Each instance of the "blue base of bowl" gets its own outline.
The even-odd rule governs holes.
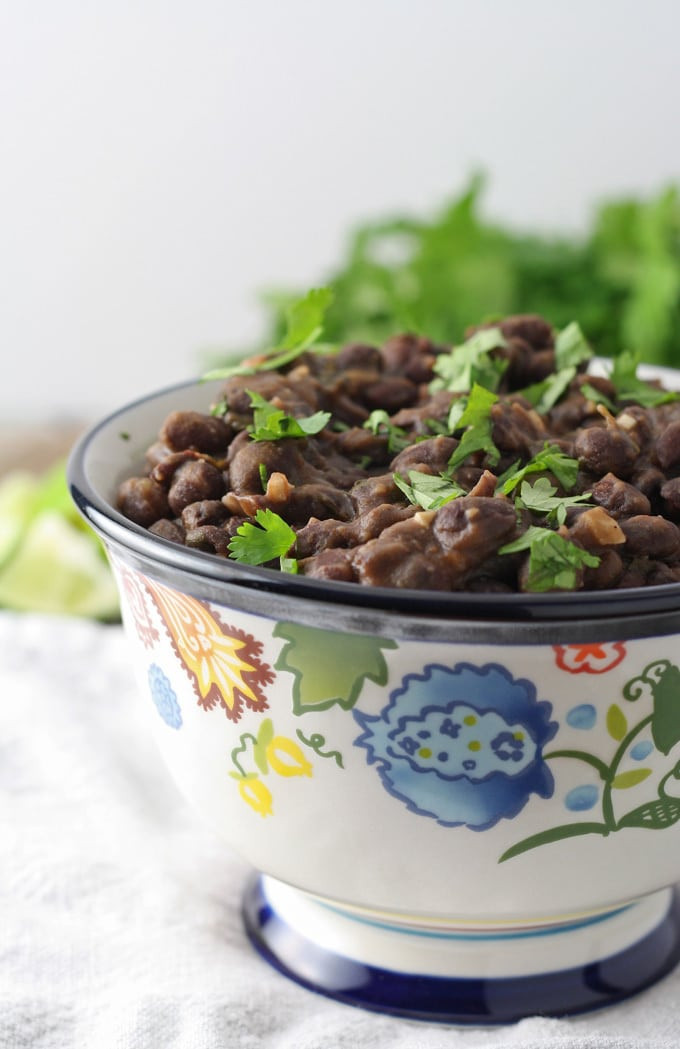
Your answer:
[[[632,996],[664,977],[680,960],[680,895],[675,891],[668,911],[658,925],[626,949],[582,966],[527,975],[492,978],[455,977],[403,972],[377,967],[321,946],[290,925],[273,907],[258,876],[246,887],[243,903],[243,916],[247,934],[260,955],[279,972],[311,990],[351,1005],[404,1018],[463,1025],[508,1024],[533,1015],[560,1017],[601,1008]]]

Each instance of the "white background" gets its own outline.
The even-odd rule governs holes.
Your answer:
[[[583,229],[598,198],[624,192],[651,193],[680,175],[680,5],[674,0],[570,0],[418,0],[251,0],[99,0],[3,0],[0,4],[0,339],[3,367],[0,420],[90,418],[146,391],[197,374],[206,347],[237,347],[263,330],[256,294],[265,287],[317,285],[339,258],[351,224],[401,209],[424,216],[461,188],[476,167],[490,173],[484,212],[521,228]]]

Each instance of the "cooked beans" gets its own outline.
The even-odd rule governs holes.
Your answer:
[[[469,429],[457,425],[457,401],[468,394],[457,384],[451,393],[440,379],[439,360],[449,349],[418,335],[397,335],[378,347],[353,342],[334,354],[308,351],[281,370],[230,376],[214,410],[171,412],[147,453],[145,472],[120,484],[117,504],[122,513],[160,538],[226,558],[238,528],[261,511],[274,512],[297,536],[289,551],[302,575],[363,585],[480,592],[513,592],[537,587],[528,539],[537,528],[577,553],[571,575],[541,582],[540,589],[604,589],[680,582],[680,402],[644,407],[632,396],[619,398],[612,380],[577,372],[557,401],[541,412],[528,388],[551,377],[556,369],[555,334],[543,318],[522,315],[500,321],[503,340],[489,353],[489,365],[502,364],[497,394],[475,443]],[[251,390],[285,414],[301,420],[321,411],[331,415],[319,433],[268,440],[253,440]],[[571,462],[569,483],[556,467],[538,465],[504,491],[505,479],[534,460],[548,446]]]

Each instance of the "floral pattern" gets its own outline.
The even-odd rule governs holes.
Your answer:
[[[622,662],[626,654],[625,644],[621,642],[603,642],[599,643],[587,643],[553,646],[556,654],[556,663],[559,668],[573,674],[583,673],[594,674],[606,673]]]
[[[462,662],[453,668],[430,664],[422,674],[408,674],[378,717],[355,711],[355,718],[364,731],[354,743],[367,750],[369,764],[376,764],[384,787],[415,812],[433,817],[444,826],[466,826],[475,830],[486,830],[503,818],[515,818],[533,794],[546,799],[554,793],[554,779],[542,756],[542,748],[556,733],[558,724],[550,721],[551,704],[537,701],[534,685],[526,679],[513,679],[505,668],[495,663],[477,667]]]
[[[353,746],[377,772],[384,789],[411,812],[437,821],[442,826],[484,831],[518,816],[532,799],[549,799],[556,793],[555,777],[566,760],[573,772],[556,799],[570,815],[569,822],[552,825],[515,842],[498,857],[500,863],[538,847],[583,835],[607,835],[628,829],[665,829],[680,822],[680,703],[680,668],[665,658],[656,659],[618,686],[619,695],[587,695],[565,711],[562,726],[553,719],[553,704],[537,698],[535,684],[498,663],[446,665],[432,662],[403,677],[377,715],[355,707],[363,695],[380,696],[399,661],[392,662],[387,653],[402,648],[398,642],[365,634],[347,634],[272,620],[268,640],[274,643],[274,669],[262,660],[263,643],[242,627],[225,625],[213,606],[118,565],[128,619],[145,650],[163,647],[157,624],[162,622],[179,665],[188,678],[203,710],[221,707],[230,723],[237,723],[247,710],[258,716],[270,708],[266,688],[276,680],[280,700],[288,696],[293,717],[313,720],[335,708],[334,718],[348,716],[362,729]],[[311,779],[317,758],[344,770],[344,756],[319,729],[276,732],[271,717],[251,719],[236,743],[227,737],[233,777],[241,800],[261,818],[275,813],[276,782]],[[630,655],[624,641],[551,646],[557,669],[569,674],[606,675]],[[160,717],[172,730],[183,726],[183,715],[173,681],[162,669],[160,656],[146,668],[149,692]],[[560,729],[560,746],[547,747]]]
[[[145,648],[152,648],[159,640],[159,634],[149,614],[145,598],[145,592],[142,581],[144,577],[122,568],[120,569],[122,585],[128,609],[132,617],[137,635]]]
[[[208,711],[219,705],[231,721],[238,721],[245,707],[260,712],[269,706],[263,687],[273,681],[273,673],[270,667],[260,660],[262,645],[251,635],[237,628],[222,625],[216,615],[203,602],[147,579],[147,588],[158,609],[170,637],[174,650],[191,681],[201,707]]]
[[[148,681],[152,699],[160,716],[167,725],[178,730],[182,724],[182,715],[177,697],[169,679],[157,664],[152,664],[148,671]]]

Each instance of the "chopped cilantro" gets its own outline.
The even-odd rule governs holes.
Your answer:
[[[414,470],[408,472],[409,484],[398,473],[394,473],[394,482],[412,504],[421,506],[424,510],[432,510],[437,509],[456,498],[466,494],[465,490],[451,479],[443,475],[430,475]]]
[[[397,453],[409,446],[411,440],[404,429],[392,424],[388,413],[380,408],[370,412],[369,418],[364,422],[363,427],[370,430],[375,436],[385,436],[387,440],[387,447],[390,452]]]
[[[471,389],[463,410],[456,423],[455,429],[461,429],[466,427],[482,425],[489,421],[489,413],[492,406],[498,402],[498,395],[478,384],[474,383]]]
[[[231,558],[239,562],[254,565],[264,564],[277,558],[281,559],[281,566],[292,559],[286,556],[296,540],[296,533],[280,516],[270,509],[259,509],[255,517],[255,523],[247,521],[240,525],[236,533],[229,542],[229,553]]]
[[[616,389],[618,399],[633,401],[645,407],[650,407],[679,400],[680,394],[657,388],[637,377],[638,358],[629,351],[623,351],[614,360],[610,378]]]
[[[580,393],[589,400],[596,404],[603,404],[611,413],[616,413],[617,409],[613,402],[604,394],[593,385],[586,382],[580,386]]]
[[[442,354],[437,357],[433,369],[437,377],[430,385],[431,392],[443,389],[453,392],[467,392],[477,383],[492,390],[496,390],[508,365],[507,359],[491,356],[492,351],[507,347],[507,342],[498,326],[480,330],[460,345],[456,346],[447,354]]]
[[[516,469],[514,465],[499,478],[498,486],[503,493],[507,495],[513,491],[527,475],[539,472],[549,472],[553,474],[563,489],[569,490],[575,486],[579,467],[578,461],[566,455],[558,446],[545,442],[544,448],[522,467]]]
[[[552,375],[519,391],[521,395],[531,403],[540,413],[545,414],[555,405],[566,391],[577,373],[577,366],[571,365],[556,372]]]
[[[298,419],[286,414],[283,410],[279,409],[253,391],[247,390],[253,409],[253,426],[250,433],[252,439],[258,441],[273,441],[290,437],[306,437],[320,432],[330,420],[331,416],[329,412],[317,412],[310,416]]]
[[[565,522],[567,507],[587,502],[591,493],[587,493],[566,497],[556,496],[557,489],[547,478],[541,477],[536,480],[533,486],[528,481],[522,481],[519,496],[515,503],[535,512],[547,515],[547,520],[561,525]]]
[[[265,463],[260,462],[258,466],[260,481],[263,492],[266,492],[267,487],[268,483],[268,471]]]
[[[471,453],[482,451],[487,453],[490,464],[494,465],[500,457],[500,453],[492,438],[493,423],[490,414],[491,407],[499,400],[496,394],[475,383],[461,413],[460,402],[453,402],[452,415],[456,408],[456,417],[452,423],[449,416],[451,432],[466,427],[457,447],[447,463],[449,472],[453,473]]]
[[[573,321],[558,333],[555,339],[555,361],[557,371],[572,366],[577,366],[592,358],[593,352],[577,322]]]
[[[249,375],[265,370],[274,370],[290,363],[318,341],[323,332],[324,317],[334,298],[332,290],[326,286],[309,291],[301,298],[291,304],[286,313],[286,331],[281,341],[260,362],[251,365],[239,364],[231,367],[215,369],[204,376],[204,380],[221,379],[236,375]]]
[[[222,417],[225,415],[228,410],[228,403],[226,398],[221,398],[211,407],[210,412],[211,416]]]
[[[500,548],[499,554],[507,554],[529,550],[529,572],[527,580],[527,590],[534,592],[544,592],[552,590],[573,590],[579,584],[579,570],[586,566],[595,568],[599,563],[600,559],[548,528],[532,527],[516,540]]]

